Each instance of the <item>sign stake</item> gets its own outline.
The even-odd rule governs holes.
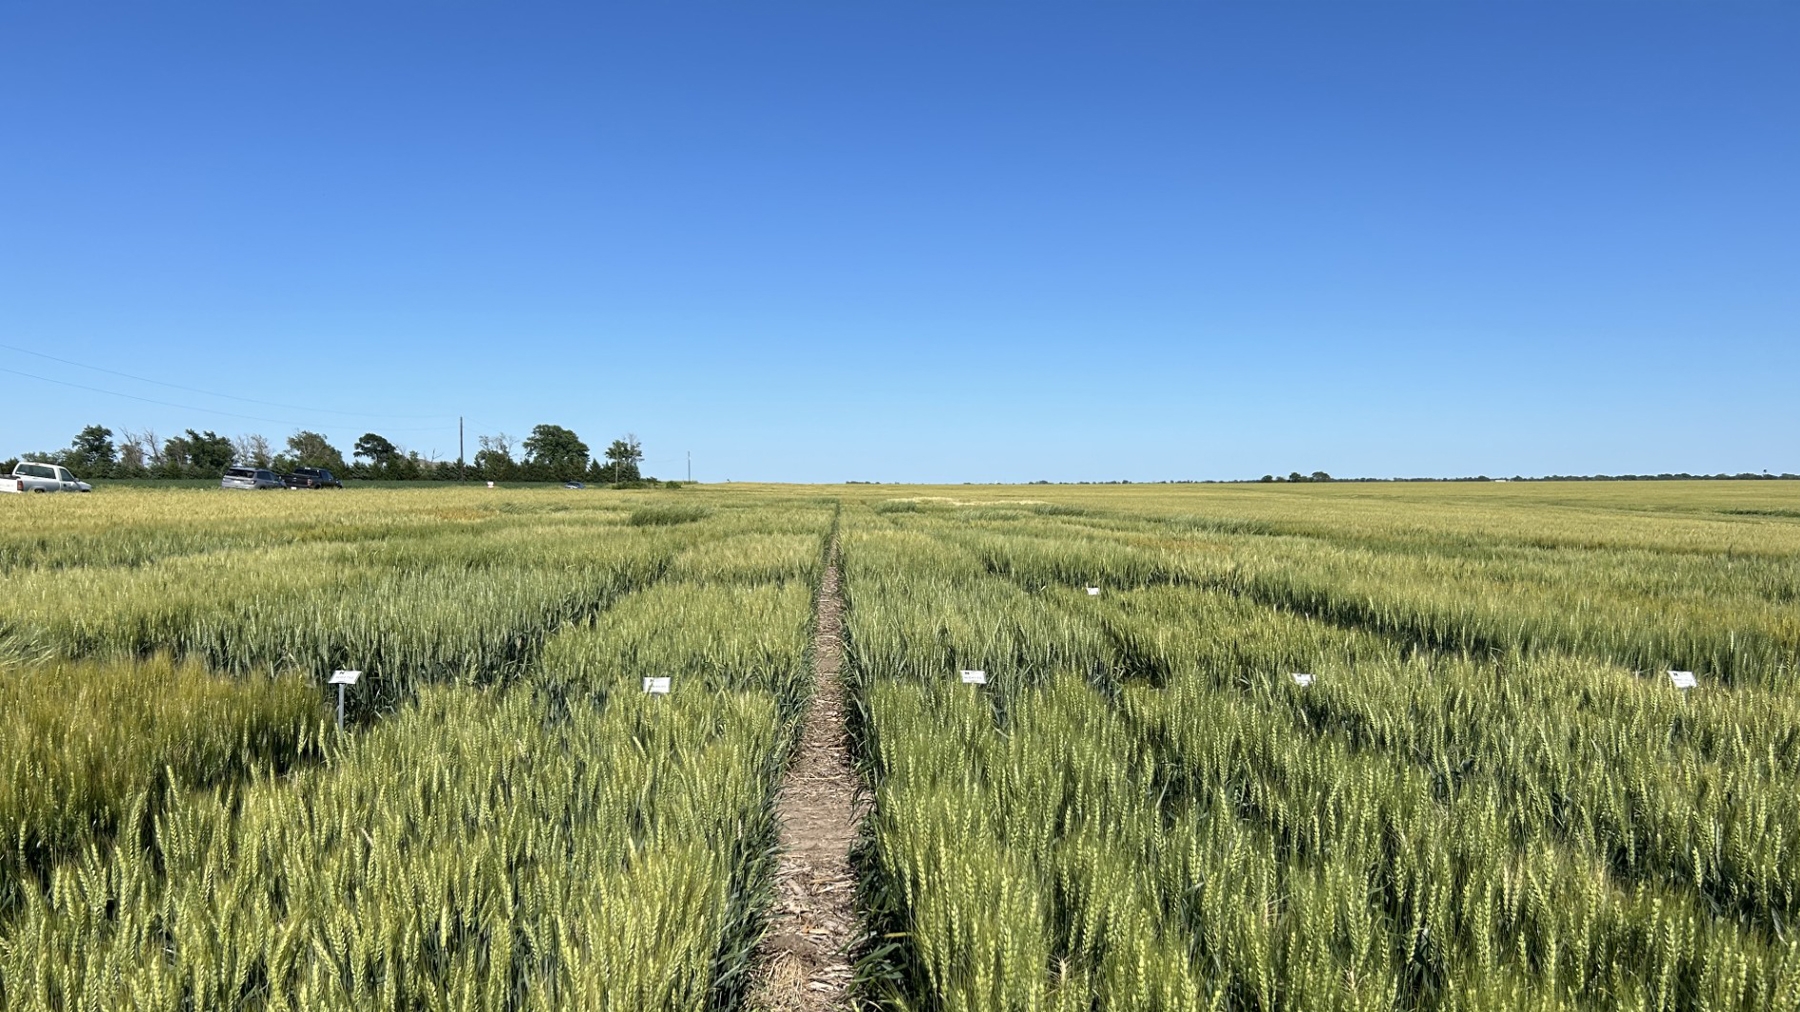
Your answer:
[[[335,670],[329,680],[328,684],[336,685],[338,690],[337,727],[340,733],[343,729],[345,716],[345,686],[356,685],[362,673],[358,670]]]

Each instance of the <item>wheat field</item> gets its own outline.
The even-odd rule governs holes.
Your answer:
[[[774,798],[807,699],[814,601],[833,537],[841,546],[852,741],[871,808],[859,852],[858,1000],[871,1007],[966,1012],[1054,1009],[1800,1009],[1800,800],[1800,489],[1788,481],[1244,486],[738,486],[640,492],[436,488],[257,494],[105,487],[91,496],[12,497],[0,536],[0,829],[0,1009],[724,1009],[741,1007],[770,896]],[[325,679],[337,667],[364,671],[340,733]],[[668,696],[643,693],[645,677],[671,678]],[[1667,671],[1694,671],[1697,687],[1677,690]]]

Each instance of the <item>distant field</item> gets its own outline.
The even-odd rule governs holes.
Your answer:
[[[0,514],[0,998],[0,1009],[704,1009],[737,1007],[769,890],[772,800],[806,699],[813,600],[833,536],[841,544],[853,740],[875,804],[860,857],[862,998],[890,1009],[1794,1009],[1800,994],[1800,482],[1165,486],[707,486],[635,492],[433,485],[270,494],[107,484],[91,495],[2,497]],[[323,678],[339,667],[365,671],[340,736]],[[672,677],[666,698],[639,691],[649,676]],[[1668,670],[1694,671],[1698,688],[1675,690]]]

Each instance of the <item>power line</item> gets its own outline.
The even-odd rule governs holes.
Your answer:
[[[289,421],[197,407],[98,388],[63,380],[53,379],[3,367],[0,367],[0,371],[34,380],[107,395],[125,398],[156,405],[283,425],[301,424]]]
[[[419,420],[434,419],[439,416],[397,415],[374,412],[354,412],[265,401],[176,384],[140,376],[108,368],[66,359],[7,344],[0,344],[0,348],[45,359],[63,364],[104,373],[159,386],[247,403],[290,410],[346,415],[363,419],[388,418],[406,420]]]
[[[89,386],[69,381],[40,376],[0,366],[2,372],[38,381],[111,396],[120,397],[151,404],[208,414],[219,415],[280,425],[303,426],[307,423],[244,414],[171,402]],[[403,432],[439,431],[437,427],[389,430]]]

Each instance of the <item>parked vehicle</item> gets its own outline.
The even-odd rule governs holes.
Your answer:
[[[59,465],[29,461],[22,461],[16,465],[10,478],[0,479],[0,492],[89,492],[92,487],[87,483],[79,481],[68,469]]]
[[[283,489],[287,487],[279,475],[271,470],[263,468],[239,467],[231,467],[226,470],[221,480],[221,489]]]
[[[563,483],[563,488],[568,489],[580,490],[587,488],[583,482],[575,480],[571,480]]]
[[[328,469],[307,467],[298,467],[290,474],[283,476],[283,480],[288,488],[320,489],[325,487],[343,489],[342,483]]]

